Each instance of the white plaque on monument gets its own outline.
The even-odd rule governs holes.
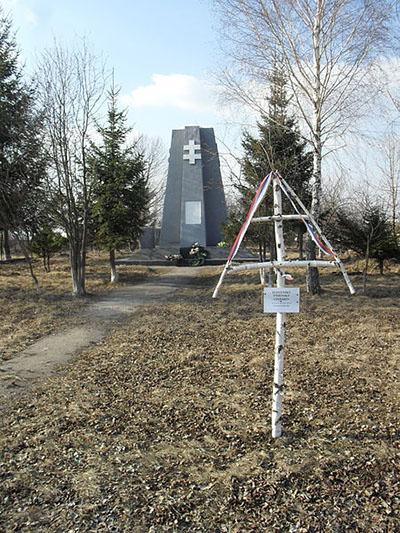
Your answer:
[[[274,313],[278,312],[285,313],[298,313],[300,309],[300,288],[264,288],[264,296],[263,300],[264,306],[264,313]]]
[[[199,201],[188,201],[186,202],[185,203],[185,224],[189,224],[192,225],[197,224],[201,224],[201,202]]]

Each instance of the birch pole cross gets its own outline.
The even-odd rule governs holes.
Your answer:
[[[272,436],[275,438],[281,436],[282,428],[281,420],[282,410],[283,384],[284,352],[285,323],[286,319],[286,313],[281,312],[277,312],[276,321],[275,349],[274,360],[274,374],[273,391],[272,414]],[[285,261],[285,251],[282,214],[282,198],[281,189],[278,181],[274,180],[273,188],[274,208],[274,215],[276,218],[274,221],[274,226],[276,243],[277,261]],[[285,271],[282,267],[277,270],[276,282],[277,288],[285,288]]]
[[[213,294],[213,298],[217,298],[219,290],[226,275],[236,271],[268,268],[272,268],[276,273],[276,289],[285,290],[285,267],[332,267],[340,269],[351,294],[355,292],[342,262],[322,232],[317,223],[293,190],[280,175],[278,172],[271,172],[262,182],[248,213],[245,221],[233,245],[227,261]],[[255,223],[266,222],[273,222],[276,242],[276,260],[232,266],[232,262],[251,222]],[[286,313],[274,308],[273,312],[276,312],[276,324],[274,362],[274,375],[272,397],[272,437],[276,438],[281,436],[282,430],[282,405],[284,384],[283,380]],[[330,260],[286,260],[283,225],[286,220],[302,220],[311,237],[323,253],[330,256]],[[253,218],[259,205],[265,196],[271,181],[273,185],[273,197],[274,215],[267,217]],[[287,197],[295,212],[294,214],[284,215],[282,209],[282,191]],[[295,310],[286,307],[286,311],[290,312]],[[287,293],[293,289],[286,289]],[[296,310],[298,313],[298,302]]]

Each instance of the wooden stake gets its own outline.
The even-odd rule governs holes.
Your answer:
[[[212,298],[217,298],[219,290],[222,284],[231,262],[229,260],[225,265],[223,270],[221,274],[218,282],[213,293]]]

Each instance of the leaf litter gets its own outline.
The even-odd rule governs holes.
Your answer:
[[[0,489],[1,499],[0,525],[5,531],[72,532],[90,531],[143,532],[181,531],[218,532],[294,532],[343,531],[394,532],[400,530],[399,358],[400,348],[398,300],[389,289],[396,291],[398,275],[376,279],[388,289],[380,299],[358,295],[348,298],[338,276],[323,276],[325,294],[321,297],[303,296],[301,313],[287,316],[283,437],[271,438],[270,422],[275,316],[262,314],[257,278],[249,274],[229,277],[218,300],[210,299],[218,270],[203,269],[193,285],[169,301],[146,306],[110,333],[101,343],[83,353],[80,359],[66,366],[61,374],[47,379],[33,393],[8,403],[1,429]]]

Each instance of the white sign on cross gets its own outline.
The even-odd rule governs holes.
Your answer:
[[[183,150],[186,151],[186,149],[189,153],[183,155],[183,160],[189,160],[189,164],[195,164],[197,160],[201,160],[201,154],[196,154],[195,151],[201,149],[201,147],[199,144],[195,144],[195,140],[189,140],[189,144],[183,146]]]

